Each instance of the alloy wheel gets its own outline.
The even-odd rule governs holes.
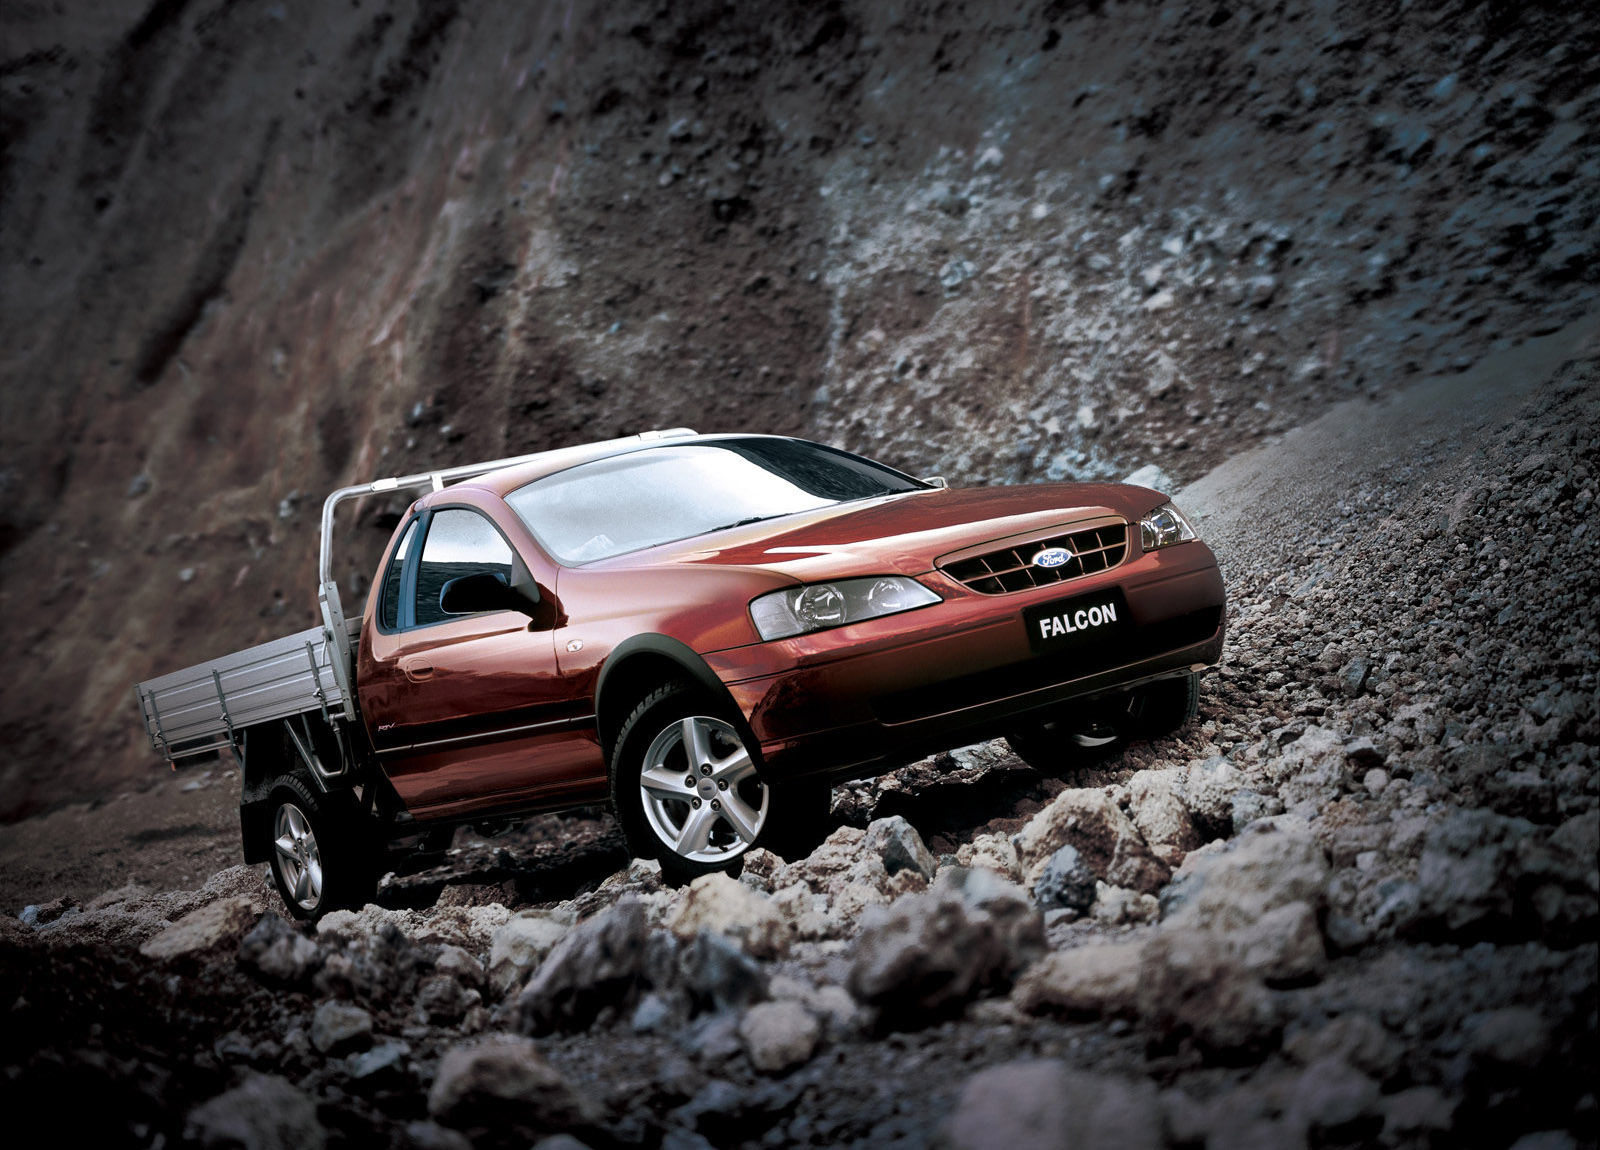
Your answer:
[[[647,749],[639,780],[644,817],[659,840],[676,854],[691,861],[707,863],[727,862],[747,850],[761,833],[768,816],[770,791],[757,775],[751,756],[732,725],[710,716],[686,716],[662,728]]]
[[[274,862],[282,877],[284,886],[301,909],[314,912],[322,898],[323,888],[323,871],[320,852],[311,824],[305,813],[294,803],[286,801],[278,807],[274,820]]]

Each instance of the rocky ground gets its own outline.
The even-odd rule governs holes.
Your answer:
[[[1600,548],[1592,520],[1600,477],[1600,328],[1591,320],[1381,402],[1362,398],[1221,467],[1181,494],[1218,550],[1230,591],[1228,650],[1189,729],[1094,763],[1041,775],[996,744],[964,749],[835,792],[833,833],[806,859],[753,854],[741,874],[665,888],[654,864],[628,860],[604,812],[576,812],[489,837],[463,832],[442,862],[389,875],[376,905],[294,928],[259,871],[233,866],[190,891],[130,886],[11,909],[0,923],[0,1060],[5,1113],[63,1115],[103,1145],[463,1147],[939,1147],[1594,1146],[1600,1136],[1597,935],[1600,768]]]

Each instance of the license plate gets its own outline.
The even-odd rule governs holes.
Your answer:
[[[1121,588],[1115,587],[1024,609],[1023,616],[1031,648],[1036,653],[1097,648],[1127,632],[1131,625]]]

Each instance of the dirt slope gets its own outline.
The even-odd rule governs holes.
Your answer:
[[[459,4],[454,0],[246,5],[188,0],[58,6],[21,0],[0,11],[0,640],[7,653],[2,816],[101,793],[156,767],[140,740],[127,690],[135,680],[310,623],[317,501],[330,488],[357,479],[663,425],[805,433],[964,482],[1116,474],[1153,462],[1180,481],[1356,392],[1389,392],[1414,372],[1448,370],[1582,313],[1596,288],[1597,28],[1580,5],[1080,4]],[[398,508],[364,506],[340,576],[355,593]]]

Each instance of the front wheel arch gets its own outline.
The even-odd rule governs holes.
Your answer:
[[[632,711],[648,695],[668,682],[683,682],[696,687],[734,728],[760,764],[759,744],[747,719],[727,688],[701,656],[680,640],[654,632],[631,636],[612,651],[601,668],[595,694],[595,712],[600,745],[609,768],[614,754],[617,737]]]

